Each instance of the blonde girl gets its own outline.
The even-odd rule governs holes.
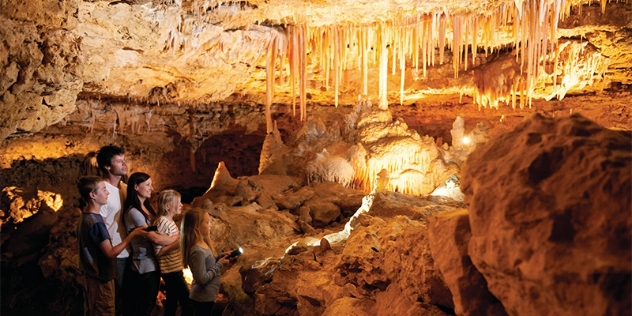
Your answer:
[[[190,268],[193,278],[193,284],[189,296],[192,301],[195,315],[211,315],[214,303],[216,301],[220,286],[220,269],[229,262],[225,257],[216,256],[216,252],[210,239],[210,232],[211,224],[209,214],[204,211],[194,209],[185,214],[181,224],[180,246],[182,251],[183,259],[183,266]]]
[[[162,278],[165,284],[166,298],[164,308],[164,316],[175,316],[177,311],[178,303],[180,303],[182,315],[187,316],[193,315],[192,305],[189,296],[189,290],[183,275],[182,259],[179,242],[180,231],[172,218],[181,213],[182,209],[181,196],[177,191],[171,190],[165,190],[159,193],[158,202],[158,213],[153,223],[157,228],[157,233],[177,238],[179,238],[171,244],[164,246],[154,243],[154,251],[158,259]]]

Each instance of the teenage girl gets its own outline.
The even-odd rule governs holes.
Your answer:
[[[182,315],[187,316],[193,315],[188,286],[184,278],[183,273],[182,257],[178,240],[170,244],[165,246],[154,244],[154,250],[159,262],[161,276],[165,284],[166,296],[164,311],[164,316],[175,316],[179,301],[181,307]],[[180,237],[180,232],[173,219],[174,216],[180,214],[182,210],[181,195],[177,192],[173,190],[164,190],[159,194],[158,201],[158,213],[156,218],[153,223],[157,228],[157,233],[173,237]]]
[[[195,315],[211,315],[214,303],[216,301],[220,286],[220,269],[230,261],[223,256],[221,258],[215,256],[216,253],[210,239],[210,230],[211,226],[209,214],[204,211],[195,209],[185,213],[184,218],[181,224],[181,232],[180,241],[183,258],[183,264],[185,268],[189,266],[193,277],[193,284],[189,296],[192,301]]]

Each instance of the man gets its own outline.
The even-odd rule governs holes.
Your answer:
[[[141,235],[147,235],[146,231],[139,229],[133,231],[117,245],[113,246],[103,218],[100,214],[101,207],[107,203],[109,194],[102,178],[94,176],[88,176],[80,179],[78,186],[81,197],[86,204],[80,216],[77,228],[77,233],[79,248],[80,268],[83,277],[84,295],[84,315],[97,316],[104,315],[115,316],[115,297],[116,257],[129,243],[132,238]]]
[[[103,175],[105,184],[109,195],[106,204],[100,207],[100,214],[102,215],[113,245],[118,245],[126,237],[125,227],[122,222],[123,218],[123,211],[122,207],[126,198],[127,186],[120,180],[127,174],[127,167],[124,155],[124,151],[121,147],[109,145],[101,148],[97,155],[97,164]],[[116,262],[118,274],[115,284],[116,290],[116,313],[120,316],[122,309],[122,288],[125,269],[129,254],[128,249],[124,249],[117,257]]]

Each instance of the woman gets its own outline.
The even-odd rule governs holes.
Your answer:
[[[168,245],[177,240],[176,238],[151,231],[144,237],[137,237],[131,240],[132,254],[132,259],[125,273],[123,288],[123,316],[129,316],[144,315],[149,316],[154,308],[160,282],[160,273],[152,243],[162,245]],[[126,231],[130,231],[138,227],[147,228],[156,214],[149,201],[153,190],[152,181],[149,175],[138,171],[130,176],[127,187],[127,197],[125,202],[123,218]]]
[[[176,241],[166,246],[158,245],[154,245],[154,250],[160,266],[161,276],[165,285],[166,298],[164,306],[164,316],[175,316],[179,302],[182,310],[181,316],[189,316],[193,313],[190,299],[189,298],[189,288],[184,278],[181,252],[179,242]],[[159,194],[158,201],[158,215],[153,223],[157,228],[157,233],[175,237],[180,237],[180,231],[174,220],[174,216],[181,214],[183,205],[181,202],[181,196],[176,190],[164,190]]]
[[[210,230],[211,226],[209,214],[203,211],[194,209],[186,213],[181,224],[181,234],[180,241],[183,258],[183,265],[185,268],[190,267],[193,278],[193,284],[189,296],[193,303],[194,315],[211,315],[214,303],[216,301],[220,285],[220,269],[230,261],[223,256],[217,257],[214,254],[216,253],[210,239]]]

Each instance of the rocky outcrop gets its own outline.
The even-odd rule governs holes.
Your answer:
[[[0,140],[14,133],[33,133],[61,121],[75,110],[75,103],[77,96],[83,87],[83,66],[80,54],[80,38],[67,30],[50,26],[42,29],[35,24],[13,21],[0,14],[0,36],[3,40],[3,46],[0,50],[0,69],[3,73],[0,77]],[[55,16],[59,12],[46,15]],[[37,14],[43,12],[31,12]]]
[[[463,171],[462,187],[469,212],[471,235],[468,252],[473,264],[486,280],[491,293],[499,299],[509,315],[629,315],[632,311],[632,292],[630,259],[632,255],[632,194],[632,135],[628,132],[608,130],[579,115],[557,118],[551,118],[535,115],[511,131],[478,148],[470,154]]]
[[[457,315],[472,315],[502,316],[507,315],[500,301],[488,291],[485,279],[472,263],[468,253],[468,247],[471,235],[467,210],[463,209],[455,211],[439,213],[428,218],[429,242],[435,266],[440,272],[442,278],[452,293],[454,305],[454,310]]]

